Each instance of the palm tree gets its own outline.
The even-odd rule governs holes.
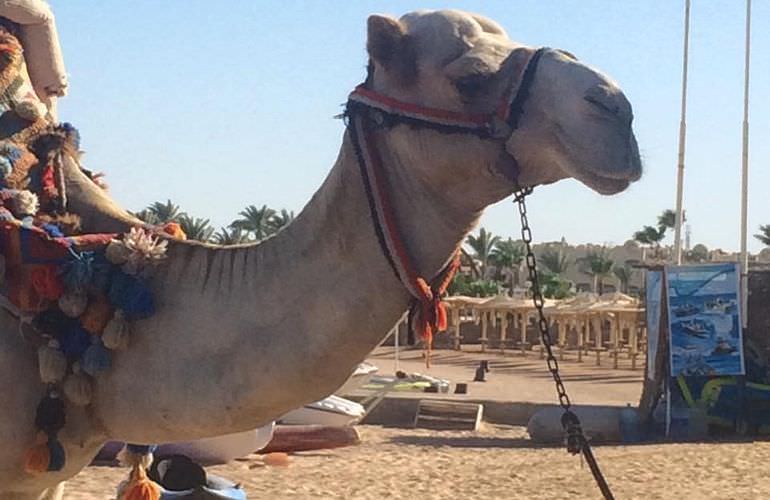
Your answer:
[[[519,283],[519,267],[523,260],[525,255],[523,242],[519,241],[515,241],[509,237],[508,239],[498,241],[490,254],[491,261],[502,271],[508,271],[510,280],[509,283],[511,292],[515,286]]]
[[[658,228],[674,229],[676,226],[676,221],[677,215],[675,210],[667,209],[662,212],[660,216],[658,216]]]
[[[500,240],[499,236],[495,236],[483,228],[480,228],[478,236],[469,235],[466,241],[474,252],[474,257],[481,263],[480,268],[481,280],[486,277],[487,264],[491,253],[496,244]]]
[[[598,251],[589,251],[587,255],[578,260],[581,272],[592,277],[593,281],[593,289],[595,293],[603,294],[604,279],[610,276],[612,272],[614,261],[610,259],[606,248],[602,248]]]
[[[257,240],[263,239],[272,234],[271,225],[271,220],[276,214],[274,210],[264,205],[260,209],[253,205],[249,205],[242,211],[238,214],[242,217],[236,220],[231,223],[230,227],[234,229],[240,229],[244,231],[252,233]]]
[[[177,219],[180,226],[189,240],[208,241],[214,232],[214,228],[210,226],[210,219],[194,218],[183,212]]]
[[[133,215],[144,222],[148,224],[155,225],[159,225],[161,222],[154,213],[146,208],[138,212],[134,212]]]
[[[280,213],[274,214],[270,219],[268,223],[270,230],[270,234],[277,232],[284,227],[291,223],[295,219],[295,215],[293,211],[287,211],[286,209],[282,209]]]
[[[171,200],[168,200],[164,203],[157,201],[148,206],[146,210],[153,214],[157,219],[161,223],[174,222],[178,222],[178,219],[184,214],[178,205],[174,204]]]
[[[654,255],[657,258],[659,254],[660,243],[665,238],[666,228],[665,226],[660,226],[656,228],[652,226],[644,226],[643,229],[634,233],[633,239],[641,244],[643,248],[642,261],[646,260],[644,251],[647,247],[651,247],[655,249]]]
[[[548,247],[539,257],[538,261],[544,268],[547,271],[554,275],[561,275],[567,271],[569,267],[569,263],[566,256],[561,248],[557,250]]]
[[[762,225],[759,227],[760,233],[754,236],[765,245],[770,246],[770,224],[766,225]]]
[[[251,240],[248,234],[240,229],[230,229],[223,227],[210,238],[215,243],[221,245],[232,245],[251,242]]]
[[[629,292],[629,285],[635,271],[631,264],[639,261],[627,261],[621,266],[617,266],[612,269],[613,273],[618,280],[620,284],[619,290],[620,288],[621,293],[628,294]]]

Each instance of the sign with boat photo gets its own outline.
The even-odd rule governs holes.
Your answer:
[[[691,266],[667,266],[666,271],[670,340],[670,356],[671,376],[686,375],[743,375],[744,371],[739,284],[739,269],[737,264],[728,263]]]

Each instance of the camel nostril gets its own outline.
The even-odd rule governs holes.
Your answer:
[[[587,90],[584,96],[584,100],[589,103],[594,111],[604,115],[619,119],[622,123],[630,125],[633,119],[633,114],[631,106],[624,94],[618,89],[609,85],[601,84],[594,86]]]

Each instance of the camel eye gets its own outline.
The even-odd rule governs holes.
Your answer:
[[[482,93],[491,75],[481,74],[470,74],[456,79],[453,83],[455,87],[460,94],[463,100],[470,100]]]

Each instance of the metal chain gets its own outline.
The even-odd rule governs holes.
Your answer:
[[[543,310],[544,306],[544,300],[540,285],[535,256],[532,247],[532,234],[529,224],[525,199],[534,190],[531,188],[518,189],[513,200],[517,203],[521,222],[521,233],[526,251],[526,263],[531,284],[533,302],[538,314],[537,322],[542,344],[546,354],[547,366],[556,386],[560,406],[564,411],[561,422],[566,434],[566,443],[568,452],[572,454],[582,453],[587,462],[600,490],[606,500],[614,500],[614,497],[598,465],[588,442],[583,433],[579,418],[571,409],[571,402],[559,372],[558,361],[552,350],[552,341],[548,323]]]

